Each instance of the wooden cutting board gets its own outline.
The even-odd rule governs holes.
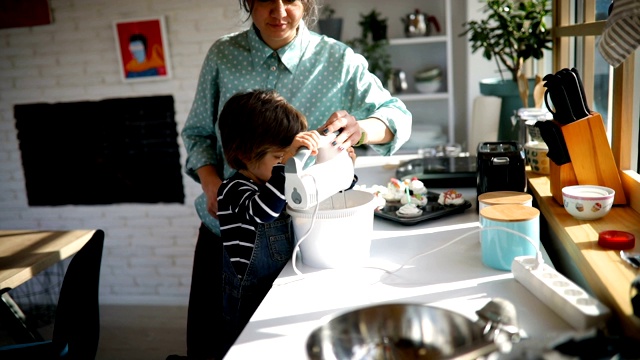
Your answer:
[[[626,204],[627,202],[616,163],[608,141],[602,117],[599,113],[592,112],[590,116],[562,126],[561,128],[571,160],[578,184],[583,185],[597,185],[609,187],[615,190],[614,204]]]

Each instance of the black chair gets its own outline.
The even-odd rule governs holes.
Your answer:
[[[6,360],[15,359],[95,359],[98,347],[100,327],[99,304],[99,280],[104,240],[104,234],[103,230],[97,230],[88,242],[74,255],[65,273],[57,304],[52,339],[43,341],[10,345],[0,347],[0,359]]]

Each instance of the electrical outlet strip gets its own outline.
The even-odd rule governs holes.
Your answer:
[[[547,264],[543,264],[537,267],[537,258],[529,256],[518,256],[514,260],[511,267],[514,278],[538,298],[577,330],[585,330],[601,324],[610,316],[610,310],[580,287],[559,273]]]

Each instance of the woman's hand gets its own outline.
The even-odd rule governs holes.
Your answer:
[[[350,147],[347,149],[349,157],[351,158],[355,167],[356,158],[357,158],[354,147]]]
[[[218,204],[217,199],[217,193],[222,181],[218,175],[215,169],[212,165],[206,165],[196,170],[197,172],[204,193],[205,193],[207,200],[207,209],[210,215],[217,219]]]
[[[336,138],[332,144],[334,146],[338,146],[340,151],[348,148],[358,143],[362,134],[362,131],[355,117],[344,110],[340,110],[333,113],[325,123],[317,131],[325,135],[341,130],[341,133]]]
[[[361,120],[357,120],[345,110],[340,110],[333,113],[329,118],[325,124],[318,128],[318,132],[322,134],[327,134],[341,130],[341,132],[331,145],[336,146],[341,151],[357,144],[365,133],[364,139],[366,144],[386,144],[393,140],[395,136],[383,121],[377,118],[373,117]]]

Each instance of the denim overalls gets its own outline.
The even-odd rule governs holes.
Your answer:
[[[239,279],[226,252],[223,252],[223,268],[222,275],[223,297],[223,321],[229,325],[229,333],[234,334],[229,347],[233,343],[270,289],[273,283],[292,256],[294,247],[293,227],[290,215],[285,211],[277,219],[270,223],[259,224],[256,230],[256,239],[250,263],[243,279]]]

